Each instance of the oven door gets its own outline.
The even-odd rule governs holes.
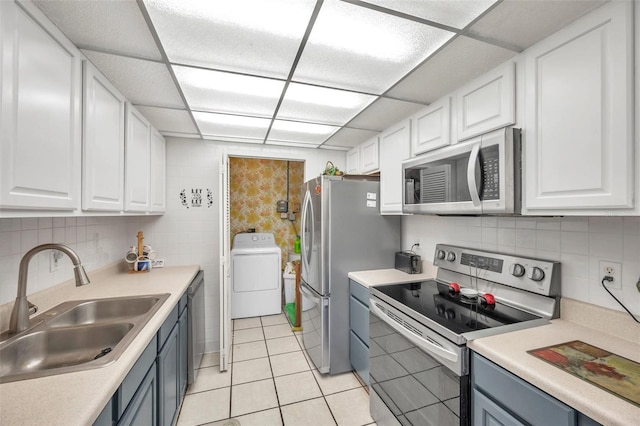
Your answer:
[[[370,298],[370,403],[371,415],[378,425],[426,425],[441,426],[470,425],[470,389],[468,369],[468,352],[466,346],[458,346],[425,327],[405,314],[374,297]]]

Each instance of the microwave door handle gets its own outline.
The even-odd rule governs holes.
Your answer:
[[[437,358],[445,359],[451,362],[458,362],[458,354],[437,345],[413,333],[393,320],[385,321],[385,323],[390,326],[407,339],[418,347],[422,349],[426,352]],[[384,320],[387,316],[381,309],[377,307],[374,301],[370,298],[370,309],[375,315]]]
[[[476,175],[476,169],[479,155],[480,147],[480,143],[476,143],[473,147],[470,154],[467,170],[467,179],[468,187],[473,204],[476,208],[481,206],[481,201],[479,196]]]

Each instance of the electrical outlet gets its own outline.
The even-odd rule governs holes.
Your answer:
[[[606,261],[601,259],[600,264],[600,275],[598,279],[601,280],[606,276],[612,277],[614,279],[611,281],[605,281],[606,286],[612,289],[622,289],[621,271],[622,267],[621,263]]]

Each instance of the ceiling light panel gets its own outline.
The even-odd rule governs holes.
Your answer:
[[[143,106],[135,106],[151,123],[157,129],[161,132],[165,132],[185,134],[199,134],[192,120],[188,111],[175,109],[162,108]]]
[[[281,78],[287,77],[305,32],[316,2],[312,0],[285,0],[275,1],[253,0],[215,1],[197,0],[144,0],[151,18],[168,56],[172,62]]]
[[[159,60],[161,55],[136,2],[130,1],[68,1],[36,0],[37,5],[61,30],[75,45],[85,49],[101,50],[121,54]]]
[[[376,96],[362,94],[346,91],[295,83],[291,83],[287,88],[283,101],[278,112],[278,118],[337,125],[344,125],[358,113],[376,99]]]
[[[226,72],[207,70],[198,68],[178,66],[172,66],[175,74],[191,109],[227,113],[236,113],[246,115],[254,115],[271,118],[283,91],[285,81],[243,75]]]
[[[238,116],[203,112],[193,112],[194,117],[201,132],[204,135],[223,138],[227,137],[252,140],[263,141],[266,135],[269,126],[270,120],[262,118]]]
[[[271,130],[268,137],[268,141],[293,142],[300,144],[313,144],[317,145],[323,142],[339,129],[339,127],[325,125],[279,120],[274,120]]]
[[[165,64],[156,62],[86,50],[82,51],[91,61],[120,91],[133,104],[183,109],[186,107]]]
[[[365,2],[386,8],[459,29],[462,29],[483,13],[497,1],[495,0],[449,0],[445,1],[439,0],[423,0],[419,1],[411,0],[365,0]]]
[[[334,87],[368,93],[381,94],[451,38],[454,33],[358,6],[333,0],[325,0],[317,18],[294,75],[295,81]]]

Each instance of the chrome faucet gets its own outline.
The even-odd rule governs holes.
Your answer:
[[[29,324],[29,315],[30,307],[36,307],[27,300],[26,293],[28,269],[30,261],[36,254],[44,250],[52,249],[53,250],[58,250],[67,255],[71,260],[74,266],[74,273],[76,286],[81,286],[91,283],[85,271],[77,254],[70,247],[60,244],[50,243],[37,246],[28,251],[22,258],[20,263],[19,270],[17,296],[11,313],[10,320],[9,333],[14,334],[25,330]]]

